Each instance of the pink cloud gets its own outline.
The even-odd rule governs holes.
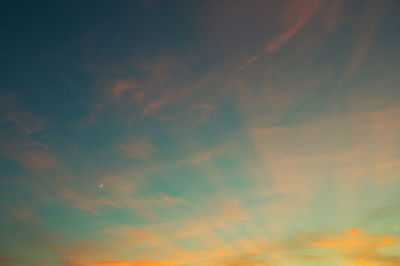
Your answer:
[[[324,23],[329,31],[342,21],[340,16],[344,5],[345,0],[334,0],[330,1],[322,0],[293,0],[289,1],[280,1],[286,4],[286,11],[280,12],[278,8],[275,13],[278,14],[273,23],[282,24],[283,31],[271,41],[265,45],[263,51],[259,52],[252,56],[248,56],[238,67],[240,69],[244,69],[249,65],[256,61],[260,60],[264,56],[266,52],[274,52],[280,49],[285,44],[301,32],[301,31],[314,17]]]
[[[212,152],[210,151],[209,151],[202,153],[198,154],[192,158],[191,158],[189,163],[195,165],[200,165],[208,161],[212,158]]]
[[[139,84],[136,81],[132,80],[122,80],[124,81],[119,81],[114,84],[111,88],[111,93],[114,98],[119,98],[126,92],[137,87],[138,87]]]
[[[226,143],[222,143],[221,145],[211,148],[207,149],[202,149],[199,147],[193,147],[191,148],[197,151],[193,154],[187,157],[190,157],[183,163],[186,165],[190,165],[199,166],[210,161],[213,158],[225,155],[232,151],[234,147],[233,143],[227,142]]]
[[[99,181],[103,185],[100,189],[95,183],[93,187],[88,189],[86,186],[82,188],[64,186],[62,187],[54,187],[55,191],[54,195],[45,198],[50,201],[63,202],[66,206],[93,213],[98,215],[104,207],[109,207],[123,209],[127,211],[131,211],[141,216],[141,218],[149,220],[154,220],[158,218],[157,213],[163,209],[170,208],[179,204],[187,204],[184,200],[166,195],[160,195],[152,197],[142,197],[139,192],[143,185],[141,176],[130,175],[122,177],[109,177]],[[101,194],[97,193],[101,189]]]
[[[321,6],[321,0],[293,0],[289,6],[284,16],[284,19],[289,21],[294,20],[283,33],[282,33],[272,42],[267,45],[265,49],[269,52],[273,52],[276,51],[284,44],[297,34],[308,21],[320,10]]]
[[[86,211],[94,213],[98,213],[99,206],[104,206],[121,207],[120,203],[107,199],[102,198],[100,199],[93,197],[89,195],[84,195],[80,192],[76,190],[69,188],[60,188],[57,193],[58,193],[56,200],[67,201],[67,204],[71,204],[75,208]]]
[[[343,75],[342,81],[348,79],[354,73],[361,63],[373,41],[374,36],[377,28],[381,19],[384,14],[385,10],[384,6],[380,2],[374,1],[368,1],[365,8],[363,13],[358,23],[357,32],[355,43],[354,50],[346,67],[344,77]]]
[[[134,92],[132,96],[132,100],[135,102],[141,102],[146,96],[146,95],[144,91],[137,91],[135,92]]]
[[[400,153],[398,147],[400,124],[399,120],[400,114],[398,108],[388,108],[378,111],[358,113],[349,113],[344,116],[336,115],[314,123],[300,124],[284,127],[257,129],[252,130],[252,137],[255,147],[264,163],[265,171],[272,179],[268,185],[263,179],[257,180],[258,185],[255,193],[267,195],[283,195],[289,199],[301,199],[301,202],[290,201],[274,209],[277,217],[280,213],[286,215],[292,213],[293,205],[297,206],[296,211],[308,212],[313,210],[315,198],[320,197],[319,191],[327,188],[326,179],[332,182],[329,189],[344,196],[331,201],[333,205],[338,206],[353,204],[352,208],[357,208],[357,201],[349,203],[349,199],[357,198],[361,192],[373,186],[383,186],[398,181],[397,175],[399,167]]]
[[[158,216],[155,212],[160,209],[173,206],[177,204],[183,204],[187,203],[182,199],[169,197],[165,195],[161,197],[149,198],[145,198],[137,197],[132,200],[128,200],[124,202],[125,206],[128,208],[132,208],[139,214],[148,219],[153,220],[158,218]]]
[[[154,115],[161,109],[168,106],[179,105],[190,96],[190,95],[199,90],[213,78],[216,72],[210,72],[203,77],[196,81],[191,84],[188,84],[187,86],[171,88],[167,91],[161,92],[159,97],[150,101],[144,106],[143,111],[143,116]],[[199,109],[204,109],[205,106],[208,109],[212,108],[211,105],[202,104],[204,105],[198,105]]]
[[[174,101],[179,97],[178,94],[172,92],[171,94],[164,96],[164,97],[157,100],[152,101],[148,104],[147,104],[143,110],[143,115],[145,116],[151,114],[152,114],[161,108],[168,104],[170,104]]]
[[[247,66],[260,59],[262,55],[263,54],[258,54],[260,55],[257,55],[249,57],[245,60],[239,65],[239,68],[242,69],[246,68]]]
[[[27,134],[31,134],[36,133],[40,131],[45,127],[46,123],[45,119],[41,118],[36,115],[26,111],[22,108],[14,96],[5,94],[0,94],[0,122],[9,122],[15,125],[16,129],[23,133]]]
[[[18,155],[18,160],[22,165],[24,167],[28,169],[37,169],[35,170],[44,169],[54,169],[58,167],[58,163],[55,157],[55,156],[52,155],[42,151],[35,150],[31,150],[29,151],[25,151]]]
[[[121,151],[121,155],[124,157],[144,160],[149,158],[151,154],[155,152],[156,150],[150,141],[150,139],[146,137],[143,137],[130,143],[124,144],[119,146],[119,150]]]
[[[56,156],[49,151],[49,146],[44,143],[36,141],[17,141],[19,142],[0,143],[0,156],[15,162],[19,164],[23,167],[30,170],[53,170],[59,168],[60,164]]]
[[[344,0],[336,0],[332,1],[327,1],[328,6],[325,11],[323,15],[323,21],[328,29],[331,30],[338,24],[342,22],[340,16],[341,11],[342,11],[346,1]]]

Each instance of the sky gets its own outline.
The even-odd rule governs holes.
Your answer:
[[[399,4],[397,0],[124,0],[39,1],[2,1],[0,10],[0,218],[0,265],[11,266],[293,266],[400,266],[400,70]]]

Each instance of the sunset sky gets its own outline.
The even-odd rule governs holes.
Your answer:
[[[0,129],[0,265],[11,266],[350,266],[400,266],[400,4],[397,0],[121,0],[7,1],[1,3]]]

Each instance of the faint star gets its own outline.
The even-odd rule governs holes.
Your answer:
[[[99,188],[103,188],[103,184],[101,184],[100,183]]]

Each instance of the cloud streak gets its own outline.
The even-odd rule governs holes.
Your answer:
[[[361,17],[356,28],[358,32],[356,39],[355,38],[354,50],[352,54],[346,67],[344,75],[343,80],[349,79],[355,72],[361,63],[366,54],[367,54],[368,50],[372,44],[374,36],[383,15],[385,11],[385,7],[380,3],[371,0],[368,1]]]
[[[280,49],[283,45],[296,35],[311,18],[320,10],[322,1],[318,0],[308,0],[304,1],[298,0],[292,0],[284,16],[284,20],[290,20],[288,21],[295,20],[287,26],[287,29],[282,33],[272,42],[268,44],[265,48],[267,52],[275,52]]]

